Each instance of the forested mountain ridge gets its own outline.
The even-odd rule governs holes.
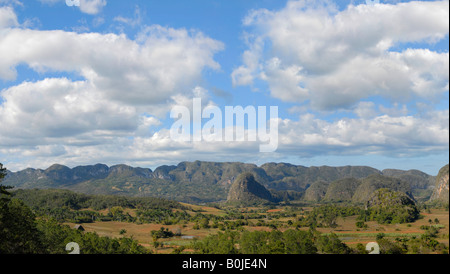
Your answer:
[[[353,200],[355,195],[361,198],[355,200],[361,201],[369,192],[379,188],[394,186],[395,190],[406,192],[416,198],[429,199],[435,185],[435,177],[419,171],[386,170],[382,171],[366,166],[352,166],[332,167],[328,166],[310,167],[285,163],[267,163],[260,166],[253,164],[234,162],[210,162],[197,161],[193,162],[182,162],[177,165],[161,166],[154,170],[124,165],[116,165],[109,167],[103,164],[99,164],[87,166],[79,166],[72,168],[56,164],[44,170],[30,168],[16,172],[8,172],[3,184],[25,189],[36,188],[52,188],[67,189],[88,194],[116,194],[139,197],[152,196],[193,203],[222,201],[226,199],[231,186],[235,180],[240,174],[248,172],[252,174],[256,181],[271,191],[275,191],[279,194],[289,193],[306,201],[333,200]]]

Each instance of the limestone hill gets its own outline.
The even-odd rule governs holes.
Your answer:
[[[273,200],[271,193],[262,185],[257,182],[253,174],[249,173],[243,173],[237,177],[231,186],[228,195],[227,202],[236,203],[252,204],[253,203],[269,202]]]
[[[369,220],[375,220],[380,223],[404,223],[411,222],[415,220],[419,217],[419,211],[414,201],[409,196],[402,192],[389,189],[385,188],[380,188],[374,192],[366,203],[366,207],[370,213]]]
[[[449,166],[448,164],[441,168],[436,178],[435,187],[434,191],[431,197],[431,201],[438,201],[446,203],[449,203]]]

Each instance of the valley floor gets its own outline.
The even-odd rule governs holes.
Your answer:
[[[176,247],[188,247],[192,242],[194,238],[203,239],[207,236],[222,231],[218,228],[197,228],[195,223],[191,222],[173,225],[155,224],[141,224],[113,221],[101,222],[86,223],[82,224],[86,232],[96,232],[99,236],[118,237],[131,237],[139,242],[139,244],[148,248],[154,253],[172,253]],[[326,234],[333,233],[337,235],[341,241],[353,249],[359,244],[365,245],[370,242],[375,242],[378,234],[383,233],[385,238],[393,240],[404,237],[413,237],[420,238],[425,232],[424,227],[429,226],[438,226],[440,229],[436,240],[448,247],[449,245],[449,212],[443,209],[431,209],[426,212],[421,212],[421,218],[412,223],[394,224],[379,224],[374,221],[370,221],[366,222],[367,227],[363,229],[356,228],[357,216],[339,217],[336,222],[338,226],[334,228],[318,227],[317,231]],[[162,228],[170,230],[181,232],[181,236],[176,236],[168,238],[161,238],[157,240],[162,244],[155,248],[151,232]],[[271,231],[273,228],[269,226],[257,226],[258,219],[247,219],[249,225],[242,226],[240,229],[251,231]],[[294,228],[289,225],[294,221],[295,217],[281,217],[276,219],[278,230],[283,231]],[[197,210],[201,209],[203,214],[210,214],[224,216],[225,212],[217,208],[188,205]],[[273,214],[283,212],[286,208],[267,210]],[[67,223],[69,226],[74,227],[75,223]],[[302,227],[301,230],[308,230],[308,227]],[[309,210],[312,208],[304,208],[304,210]],[[438,220],[438,225],[433,221]],[[190,251],[188,248],[183,251]]]

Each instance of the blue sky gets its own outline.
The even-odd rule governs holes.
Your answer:
[[[0,125],[0,161],[10,170],[18,170],[28,167],[45,168],[56,162],[70,166],[104,163],[110,165],[121,163],[152,168],[165,164],[176,164],[181,161],[237,161],[261,164],[268,162],[287,162],[308,166],[368,165],[377,168],[419,169],[433,175],[449,161],[449,70],[449,24],[448,1],[382,1],[374,6],[357,0],[339,1],[221,0],[155,1],[80,0],[80,6],[67,6],[64,0],[0,0]],[[169,115],[174,106],[192,107],[192,99],[200,97],[205,106],[278,106],[278,150],[270,153],[259,152],[259,142],[178,142],[170,138],[169,130],[174,122]]]

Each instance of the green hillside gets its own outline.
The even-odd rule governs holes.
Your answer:
[[[330,201],[351,201],[356,190],[362,183],[361,179],[353,178],[346,178],[331,182],[327,189],[326,194],[323,200]]]

